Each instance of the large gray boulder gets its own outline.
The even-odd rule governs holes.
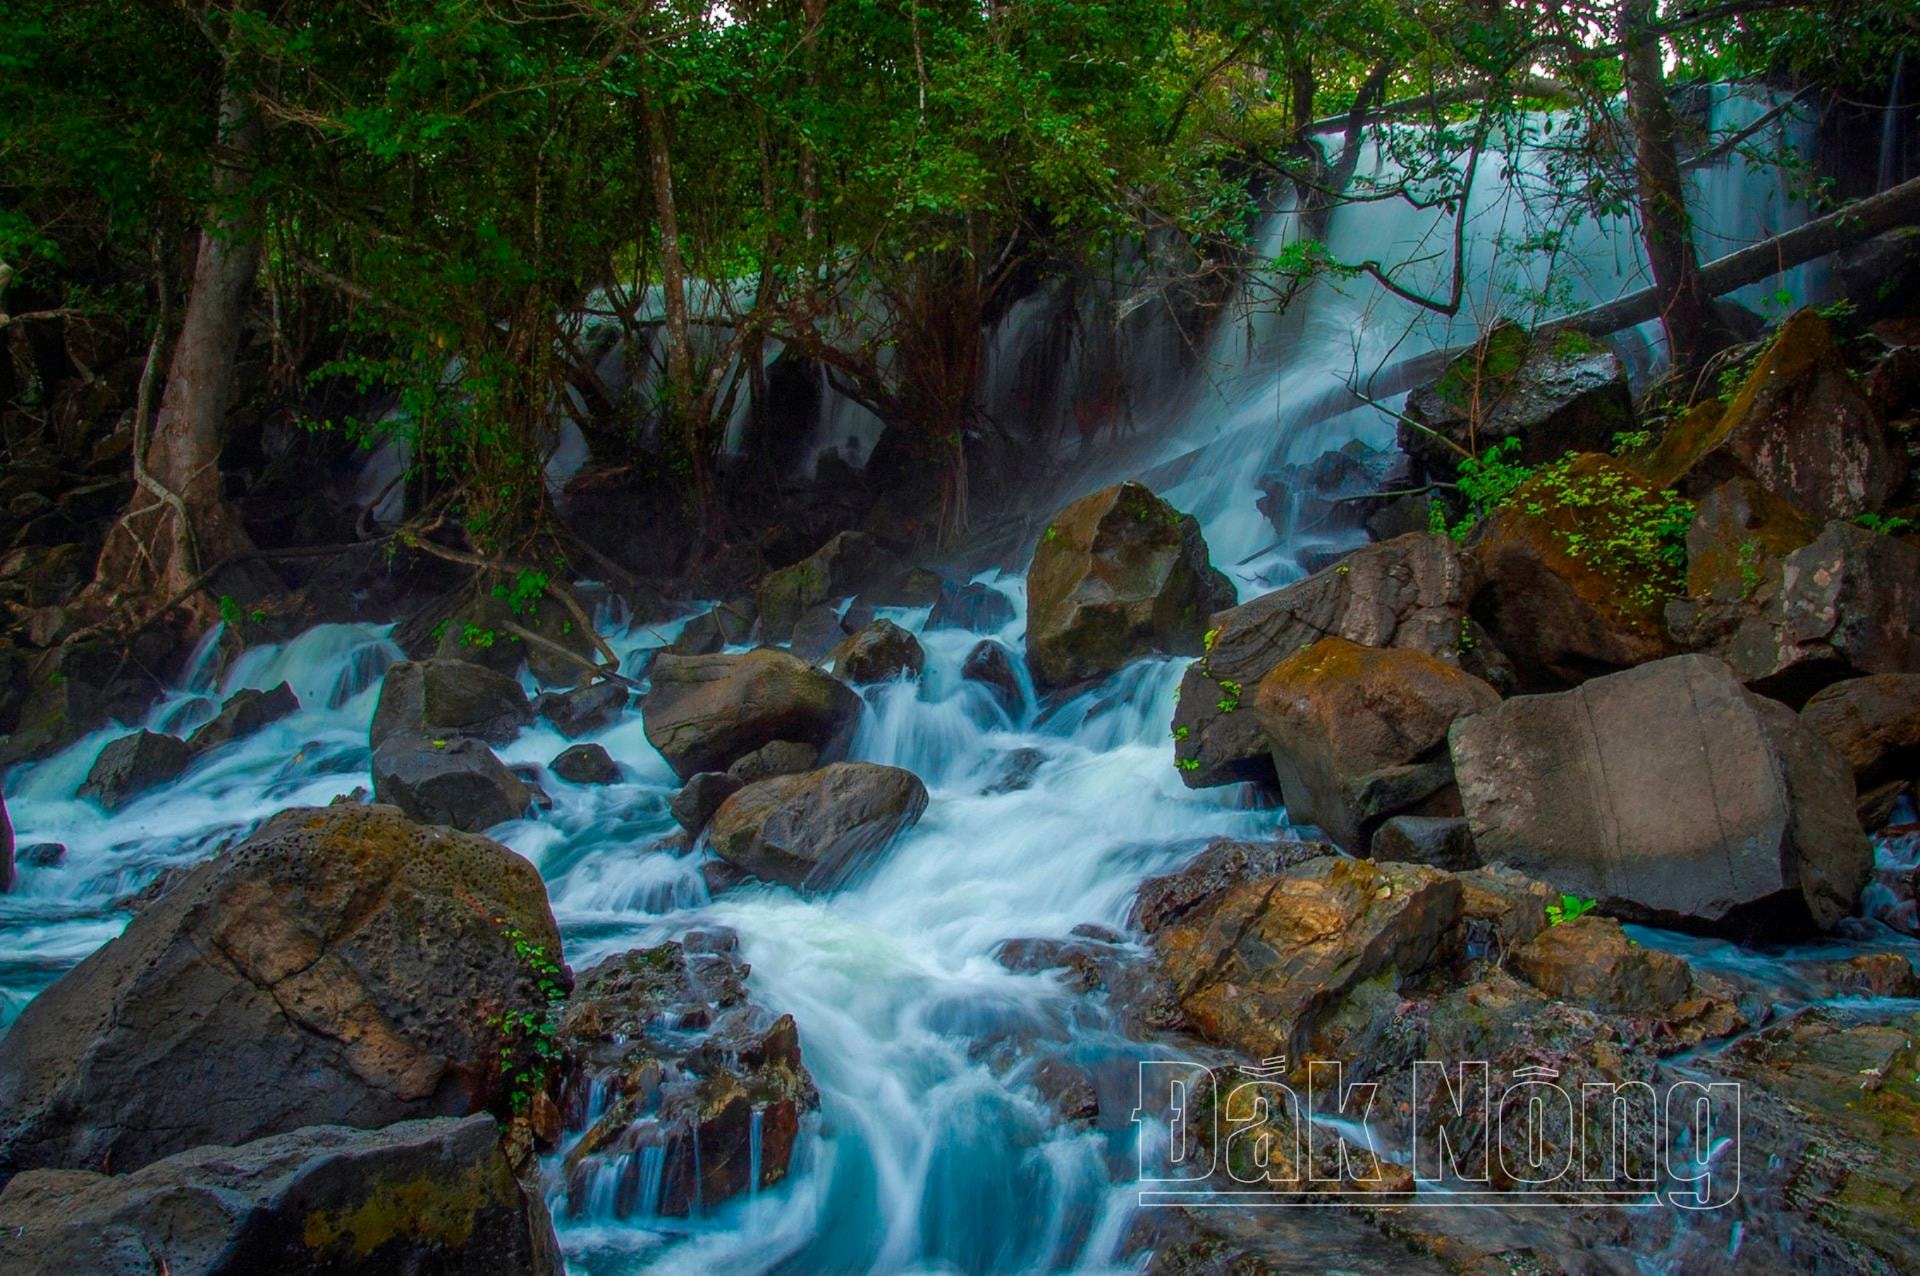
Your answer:
[[[505,1011],[545,1007],[544,977],[564,988],[565,971],[542,977],[516,945],[526,944],[557,966],[561,945],[539,875],[529,862],[487,839],[414,824],[392,807],[345,805],[283,811],[238,847],[198,867],[142,910],[125,930],[32,1001],[0,1042],[0,1182],[27,1168],[110,1169],[122,1174],[201,1144],[239,1144],[317,1123],[373,1128],[410,1118],[504,1110],[511,1084],[501,1073]]]
[[[511,677],[460,659],[397,662],[387,670],[370,730],[370,742],[375,749],[394,736],[405,734],[426,740],[468,737],[496,744],[509,742],[533,720],[533,710],[520,684]]]
[[[1788,708],[1745,690],[1723,661],[1690,654],[1595,679],[1567,693],[1518,697],[1454,724],[1449,735],[1457,782],[1477,852],[1486,863],[1506,865],[1567,891],[1599,900],[1602,910],[1618,916],[1692,925],[1742,927],[1778,909],[1828,928],[1852,910],[1871,870],[1871,850],[1855,816],[1853,780],[1845,761]]]
[[[524,816],[535,799],[532,790],[477,739],[425,740],[406,732],[388,739],[375,750],[371,766],[374,800],[396,806],[413,820],[475,832]]]
[[[178,777],[191,763],[193,755],[187,743],[174,736],[143,730],[109,742],[94,763],[78,793],[81,798],[92,798],[108,811],[116,810],[152,788]]]
[[[898,834],[916,824],[928,805],[928,792],[918,777],[903,769],[868,763],[837,763],[806,774],[779,776],[750,784],[730,795],[714,813],[706,828],[707,841],[718,856],[752,875],[792,886],[819,889],[834,886],[884,849]]]
[[[1138,482],[1124,482],[1083,497],[1055,515],[1038,541],[1028,576],[1029,609],[1026,642],[1028,664],[1038,687],[1056,688],[1103,676],[1146,654],[1199,654],[1211,614],[1234,603],[1232,583],[1211,564],[1197,521],[1175,509]]]
[[[650,689],[640,704],[647,738],[683,780],[705,771],[725,771],[733,762],[774,740],[810,744],[829,759],[844,749],[863,707],[859,696],[846,685],[785,651],[761,649],[737,655],[676,656],[662,652],[652,663]]]
[[[1502,664],[1466,611],[1475,584],[1471,568],[1454,541],[1443,535],[1415,533],[1357,550],[1336,566],[1210,618],[1205,655],[1191,665],[1183,678],[1173,722],[1176,757],[1183,781],[1190,787],[1208,787],[1250,780],[1275,784],[1266,736],[1248,707],[1255,686],[1280,663],[1324,637],[1336,636],[1367,647],[1410,649],[1463,668],[1499,687]]]
[[[0,1196],[0,1267],[12,1276],[257,1276],[262,1273],[351,1272],[367,1276],[487,1276],[501,1272],[556,1276],[565,1270],[542,1194],[518,1182],[499,1144],[497,1124],[488,1116],[405,1121],[374,1131],[315,1125],[234,1147],[199,1147],[112,1177],[92,1170],[40,1170],[17,1175]]]

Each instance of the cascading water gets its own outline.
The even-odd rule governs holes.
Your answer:
[[[920,636],[928,655],[923,679],[872,687],[852,756],[914,770],[933,794],[925,819],[856,880],[825,896],[752,883],[711,898],[695,855],[659,849],[675,827],[666,806],[677,782],[632,711],[591,737],[623,765],[622,782],[597,788],[549,782],[553,808],[492,831],[541,869],[574,967],[704,926],[737,930],[757,1001],[795,1015],[806,1062],[822,1093],[786,1181],[680,1220],[658,1216],[665,1151],[657,1142],[606,1159],[575,1211],[556,1186],[553,1205],[575,1272],[1099,1270],[1124,1266],[1134,1152],[1124,1110],[1092,1126],[1064,1121],[1035,1093],[1021,1043],[1039,1042],[1098,1077],[1123,1081],[1147,1047],[1128,1041],[1100,1004],[1047,976],[1010,972],[992,954],[1009,937],[1062,936],[1083,923],[1121,927],[1140,880],[1176,868],[1210,838],[1286,836],[1285,816],[1232,790],[1188,791],[1170,764],[1167,732],[1182,661],[1143,660],[1067,702],[1041,708],[1027,687],[1013,715],[958,672],[978,633],[926,628],[926,610],[884,613]],[[182,777],[109,815],[75,795],[113,728],[8,778],[7,797],[23,842],[65,842],[63,863],[24,866],[14,893],[0,897],[0,1014],[8,1023],[31,996],[126,924],[115,902],[167,870],[202,860],[284,806],[324,803],[367,783],[367,732],[381,673],[399,653],[380,628],[324,625],[285,645],[257,648],[216,673],[210,642],[180,690],[152,709],[148,725],[178,733],[211,716],[221,694],[289,681],[303,705],[296,714],[204,756]],[[1526,260],[1501,245],[1525,223],[1511,185],[1486,181],[1469,209],[1468,266],[1474,304],[1453,320],[1421,315],[1364,282],[1317,282],[1285,322],[1242,302],[1211,331],[1206,356],[1181,384],[1170,332],[1141,335],[1130,362],[1152,374],[1130,392],[1134,426],[1163,462],[1188,457],[1168,496],[1201,520],[1215,557],[1247,597],[1296,572],[1290,544],[1253,507],[1253,484],[1265,468],[1351,441],[1387,444],[1392,420],[1368,407],[1293,427],[1340,382],[1402,355],[1460,344],[1512,288],[1538,289]],[[1338,210],[1329,235],[1338,257],[1417,255],[1439,226],[1437,215],[1380,203]],[[1712,236],[1729,245],[1779,225],[1766,203],[1779,179],[1723,164],[1696,175]],[[1607,296],[1638,281],[1639,251],[1620,225],[1590,222],[1562,252],[1577,296]],[[570,743],[542,722],[499,751],[507,763],[541,765]],[[1033,347],[1043,316],[1017,309],[993,347],[1003,361]],[[1645,930],[1639,937],[1733,969],[1763,959]],[[1017,645],[1024,628],[1024,585],[1016,576],[980,576],[1016,603],[998,638]],[[673,626],[626,630],[608,622],[622,654],[671,639]],[[1277,213],[1263,233],[1271,251],[1294,233],[1291,215]],[[988,390],[998,400],[1031,378],[997,376]],[[1070,414],[1075,395],[1061,393],[1050,411]],[[1752,118],[1761,107],[1744,102],[1727,119]]]

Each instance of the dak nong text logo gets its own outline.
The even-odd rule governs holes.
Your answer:
[[[1212,1068],[1190,1061],[1157,1060],[1140,1063],[1138,1110],[1141,1204],[1315,1207],[1357,1202],[1438,1207],[1671,1207],[1696,1210],[1723,1208],[1740,1192],[1740,1087],[1737,1083],[1688,1080],[1605,1082],[1565,1080],[1545,1066],[1498,1074],[1484,1061],[1417,1061],[1386,1116],[1374,1111],[1379,1082],[1348,1082],[1342,1062],[1309,1061],[1302,1089],[1298,1072],[1276,1057],[1253,1067]]]

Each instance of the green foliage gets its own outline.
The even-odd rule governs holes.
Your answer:
[[[1596,900],[1583,898],[1570,894],[1561,893],[1557,902],[1550,903],[1545,906],[1545,915],[1550,926],[1556,926],[1576,919],[1594,910],[1597,904]]]
[[[535,1005],[510,1007],[488,1022],[501,1038],[498,1060],[501,1076],[507,1085],[510,1109],[515,1113],[526,1112],[534,1095],[543,1090],[562,1053],[556,1039],[559,1020],[558,1010],[565,998],[560,965],[539,945],[532,942],[516,927],[502,926],[502,933],[513,945],[514,952],[532,980]]]
[[[1536,470],[1513,460],[1521,448],[1520,438],[1512,436],[1490,445],[1479,456],[1462,459],[1458,468],[1457,489],[1465,504],[1465,514],[1449,526],[1443,508],[1436,502],[1430,505],[1430,523],[1435,531],[1444,531],[1457,541],[1464,542],[1473,529],[1487,516],[1506,502],[1516,490],[1532,478]]]
[[[1890,536],[1896,536],[1910,530],[1915,526],[1913,520],[1903,516],[1886,516],[1873,512],[1865,512],[1855,517],[1855,524],[1870,531]]]
[[[515,616],[535,614],[539,600],[545,596],[549,581],[547,574],[523,567],[516,574],[511,584],[502,583],[493,587],[492,595],[505,601]]]

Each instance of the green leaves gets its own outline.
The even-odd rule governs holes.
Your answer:
[[[1556,926],[1576,919],[1594,910],[1597,905],[1597,900],[1583,898],[1570,894],[1562,893],[1557,902],[1547,904],[1544,909],[1549,926]]]

